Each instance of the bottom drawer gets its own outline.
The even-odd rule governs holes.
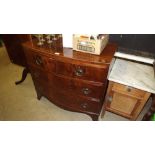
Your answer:
[[[58,90],[50,88],[49,92],[49,96],[53,103],[57,104],[65,108],[66,109],[72,110],[75,111],[85,112],[99,114],[101,109],[102,105],[100,102],[89,100],[81,97],[79,98],[78,96],[69,94],[66,93],[61,91],[61,92]]]

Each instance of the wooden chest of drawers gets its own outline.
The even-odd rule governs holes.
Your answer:
[[[104,50],[100,56],[92,55],[91,54],[78,52],[71,49],[63,48],[65,49],[56,52],[59,52],[59,55],[57,55],[53,49],[47,49],[43,47],[32,46],[30,42],[28,42],[23,44],[24,50],[29,68],[32,76],[37,94],[38,100],[43,96],[47,97],[51,101],[58,106],[64,109],[72,111],[79,112],[87,114],[91,116],[93,120],[97,120],[101,110],[107,84],[107,76],[110,63],[113,57],[115,51],[117,47],[115,44],[109,44]]]

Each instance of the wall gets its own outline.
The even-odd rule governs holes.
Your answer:
[[[111,42],[115,42],[118,43],[119,46],[127,48],[132,49],[143,51],[145,51],[153,54],[154,56],[155,54],[155,34],[110,34],[110,40]]]

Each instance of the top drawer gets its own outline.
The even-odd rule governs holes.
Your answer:
[[[49,70],[53,72],[54,70],[55,72],[55,61],[51,59],[50,59],[47,57],[35,52],[31,51],[25,50],[25,54],[27,59],[27,62],[28,64],[34,66],[32,67],[36,67],[43,70],[47,70],[47,71]]]
[[[69,76],[80,79],[92,81],[99,82],[104,82],[107,77],[108,70],[108,66],[106,65],[101,68],[95,67],[84,65],[83,64],[81,65],[72,64],[58,61],[56,63],[56,73],[62,75]]]
[[[146,92],[142,90],[141,90],[128,86],[117,83],[114,83],[113,87],[112,88],[113,91],[121,93],[126,94],[132,97],[139,98],[139,99],[144,97],[144,96]]]

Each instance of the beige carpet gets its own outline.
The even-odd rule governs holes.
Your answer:
[[[5,47],[2,48],[0,48],[0,120],[15,120],[28,121],[32,120],[33,121],[38,120],[43,121],[41,120],[62,121],[91,121],[91,119],[88,115],[64,110],[56,106],[45,98],[43,97],[42,96],[41,100],[37,100],[36,95],[35,89],[30,74],[28,76],[25,81],[21,84],[17,86],[15,85],[15,81],[20,80],[21,76],[23,69],[24,68],[17,65],[11,63],[7,54]],[[106,113],[103,119],[99,118],[100,121],[126,121],[127,119],[109,112],[106,112]],[[151,104],[148,102],[144,109],[140,115],[137,120],[141,120],[143,116]]]

